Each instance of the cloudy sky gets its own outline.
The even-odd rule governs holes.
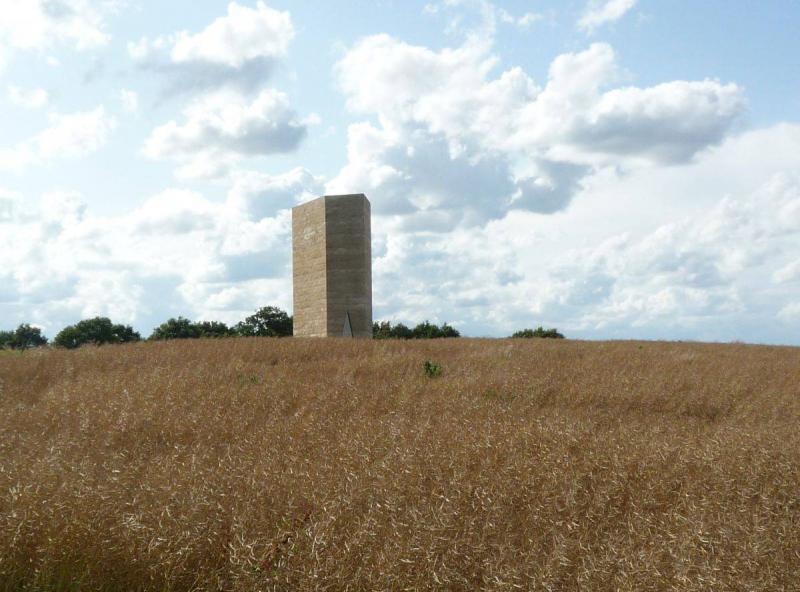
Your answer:
[[[52,337],[63,325],[99,314],[134,326],[145,334],[169,316],[234,322],[267,303],[291,310],[290,207],[324,193],[366,193],[372,202],[375,318],[413,323],[426,319],[451,322],[468,335],[502,336],[525,326],[556,326],[570,337],[729,340],[800,344],[800,3],[796,0],[749,2],[678,0],[380,0],[314,1],[0,0],[0,329],[30,321]]]

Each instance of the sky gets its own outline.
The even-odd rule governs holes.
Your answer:
[[[550,326],[573,338],[738,341],[800,345],[800,35],[799,0],[752,2],[677,0],[384,0],[312,1],[0,0],[0,329],[31,322],[51,337],[68,324],[98,315],[133,326],[145,335],[170,316],[234,323],[263,305],[277,305],[291,312],[291,207],[324,194],[365,193],[372,203],[374,318],[399,322],[449,322],[468,336],[502,337],[525,327]]]

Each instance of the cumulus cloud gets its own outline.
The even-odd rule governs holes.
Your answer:
[[[318,197],[322,194],[324,188],[323,179],[312,174],[304,168],[298,167],[282,175],[270,175],[254,171],[236,171],[232,177],[233,183],[226,202],[232,209],[253,222],[277,215],[279,211],[293,207],[299,203]]]
[[[33,110],[40,109],[47,105],[49,98],[48,92],[43,89],[24,89],[14,85],[10,85],[7,90],[7,96],[10,102],[15,105],[24,109]]]
[[[22,209],[20,195],[0,190],[0,315],[10,324],[35,317],[51,336],[62,326],[87,316],[108,315],[120,322],[132,323],[146,331],[171,315],[237,321],[259,306],[272,303],[289,309],[291,301],[290,267],[291,219],[289,208],[318,190],[320,181],[301,168],[276,176],[259,173],[240,173],[224,201],[214,201],[197,192],[183,189],[168,189],[151,196],[133,210],[114,216],[101,217],[90,212],[78,194],[66,192],[51,193]]]
[[[167,79],[168,93],[177,93],[203,91],[227,85],[250,90],[263,84],[270,76],[278,60],[285,56],[289,45],[294,36],[294,30],[290,14],[270,8],[260,0],[253,9],[233,2],[228,5],[227,14],[215,20],[199,33],[194,34],[184,31],[153,39],[143,38],[138,42],[128,44],[129,54],[141,67],[162,73]]]
[[[295,149],[306,136],[309,123],[313,123],[314,119],[300,119],[290,105],[287,95],[275,90],[264,90],[251,100],[246,96],[234,91],[223,91],[203,96],[191,102],[184,112],[184,123],[171,121],[153,130],[145,143],[144,151],[147,156],[154,159],[174,159],[182,164],[177,174],[182,177],[208,177],[217,176],[227,171],[230,165],[244,157],[289,152]]]
[[[582,179],[601,167],[688,163],[700,151],[721,142],[745,107],[740,87],[715,81],[675,81],[645,88],[634,87],[612,88],[619,77],[616,55],[608,44],[594,44],[582,52],[562,54],[552,61],[545,85],[539,85],[519,67],[494,75],[498,60],[486,40],[469,37],[461,46],[435,51],[425,47],[410,45],[386,35],[375,35],[358,42],[336,65],[336,75],[352,112],[377,117],[378,125],[365,122],[350,126],[348,137],[348,163],[329,185],[329,191],[368,190],[378,205],[377,213],[416,215],[442,224],[479,223],[500,217],[511,208],[550,213],[564,209],[582,186]]]
[[[61,158],[76,158],[95,152],[103,146],[116,125],[115,119],[107,113],[102,105],[92,110],[67,114],[50,113],[48,117],[50,125],[33,137],[18,143],[14,146],[7,148],[0,147],[0,170],[19,170],[35,163],[42,163]]]
[[[793,316],[800,265],[800,179],[796,174],[800,153],[790,156],[800,145],[800,126],[780,126],[727,139],[721,147],[705,154],[689,167],[643,167],[622,178],[605,170],[594,174],[572,208],[555,216],[542,217],[517,209],[483,226],[457,228],[445,233],[423,227],[407,227],[396,217],[379,217],[375,222],[375,281],[376,315],[401,320],[418,320],[435,310],[439,320],[455,322],[477,334],[495,334],[536,323],[552,323],[573,335],[727,340],[740,339],[795,343],[795,333],[800,316]],[[750,166],[743,172],[740,162],[745,153]],[[760,152],[764,143],[776,147],[767,154]]]
[[[105,29],[104,13],[106,8],[103,3],[91,2],[87,0],[26,0],[22,2],[15,0],[0,0],[0,67],[5,54],[7,60],[12,52],[22,50],[47,50],[62,44],[81,50],[92,49],[107,44],[110,38]]]
[[[603,25],[617,21],[627,14],[637,4],[637,0],[590,0],[583,13],[578,23],[578,27],[588,33],[592,33],[598,28]]]

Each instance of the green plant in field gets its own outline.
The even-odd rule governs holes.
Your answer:
[[[438,377],[442,375],[442,366],[439,364],[430,360],[426,360],[424,363],[424,371],[427,377],[432,378]]]

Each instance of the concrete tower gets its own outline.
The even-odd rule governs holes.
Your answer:
[[[306,337],[345,337],[372,338],[371,223],[370,203],[364,194],[325,196],[293,208],[292,215],[293,250],[293,281],[294,335]]]

